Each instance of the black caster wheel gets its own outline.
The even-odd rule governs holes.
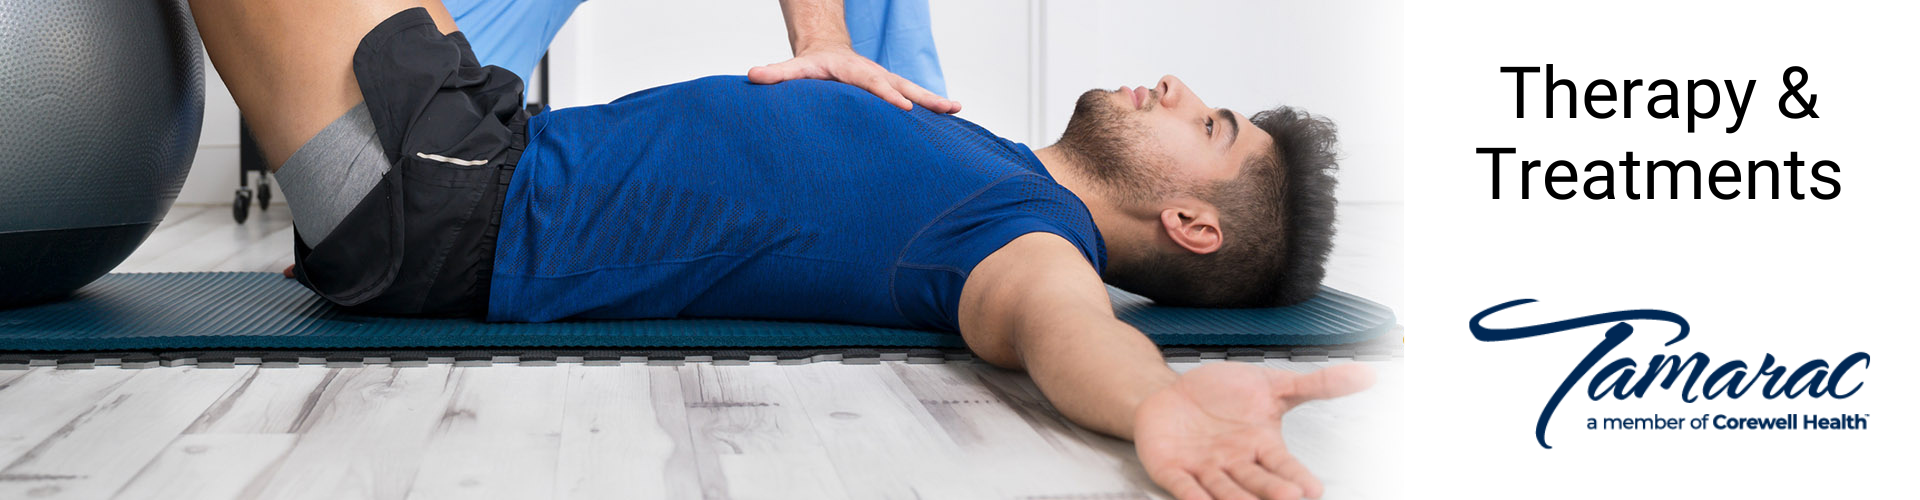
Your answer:
[[[263,174],[256,189],[258,193],[259,201],[259,208],[264,211],[267,209],[272,197],[271,185]]]
[[[233,217],[236,223],[245,223],[249,215],[249,211],[252,195],[251,191],[245,188],[236,190],[233,206]]]

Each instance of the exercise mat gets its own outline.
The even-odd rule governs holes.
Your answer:
[[[231,350],[562,349],[727,349],[731,350],[868,347],[896,353],[915,348],[966,352],[962,337],[954,333],[807,322],[701,319],[489,323],[471,319],[435,319],[362,316],[343,312],[292,280],[263,272],[112,273],[77,291],[67,300],[0,312],[0,352],[11,352],[24,360],[27,353]],[[1378,337],[1397,326],[1393,312],[1382,305],[1324,286],[1318,296],[1295,306],[1259,309],[1159,308],[1143,297],[1110,288],[1117,315],[1163,346],[1262,347],[1351,345]],[[1326,357],[1328,349],[1302,349],[1310,356]],[[1399,346],[1398,338],[1378,345]]]

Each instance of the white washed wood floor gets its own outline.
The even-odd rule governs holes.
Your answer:
[[[753,365],[485,367],[363,368],[183,368],[0,371],[0,499],[31,498],[931,498],[1090,499],[1169,498],[1143,472],[1129,443],[1079,428],[1055,412],[1025,375],[981,363],[845,365],[829,362],[795,366]],[[1282,427],[1290,447],[1328,484],[1327,498],[1398,498],[1399,490],[1402,362],[1367,362],[1381,374],[1377,388],[1340,400],[1311,403],[1288,414]],[[236,226],[227,207],[180,206],[119,272],[210,270],[275,271],[291,263],[291,220],[282,205]],[[1343,229],[1328,283],[1398,307],[1400,303],[1400,205],[1343,205]],[[1303,372],[1346,361],[1303,363],[1268,359],[1269,366]],[[1183,373],[1200,364],[1175,363]]]

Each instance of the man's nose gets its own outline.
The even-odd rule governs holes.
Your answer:
[[[1187,97],[1189,91],[1182,81],[1170,74],[1162,77],[1156,85],[1161,91],[1159,105],[1168,108],[1176,108],[1181,101]]]

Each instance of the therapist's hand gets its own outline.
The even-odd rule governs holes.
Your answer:
[[[932,111],[943,113],[955,113],[961,109],[960,103],[926,90],[908,79],[894,74],[846,46],[829,46],[804,51],[787,61],[776,64],[754,67],[748,73],[749,82],[760,84],[771,84],[797,79],[814,79],[833,80],[857,86],[870,92],[903,110],[910,110],[915,103]]]

